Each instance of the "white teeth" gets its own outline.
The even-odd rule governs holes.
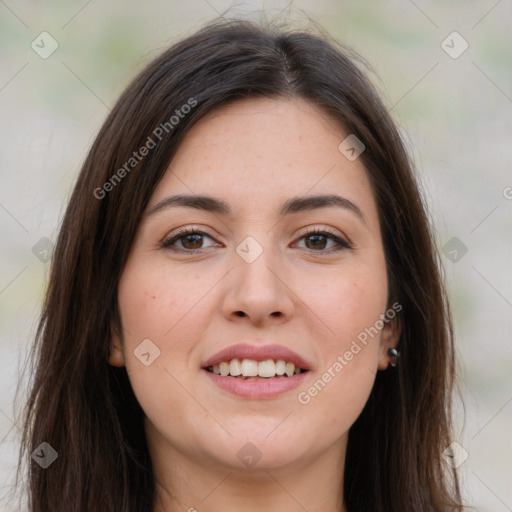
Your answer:
[[[246,377],[254,376],[258,376],[258,362],[254,360],[247,359],[243,359],[241,367],[241,371],[243,376]]]
[[[276,368],[275,364],[273,360],[267,360],[258,363],[258,375],[261,377],[274,377],[276,373]]]
[[[229,375],[230,371],[230,365],[226,362],[221,362],[219,366],[220,370],[220,374],[221,376],[225,376]]]
[[[271,359],[259,362],[251,359],[245,359],[241,360],[236,358],[229,361],[224,361],[218,364],[209,367],[210,371],[217,375],[237,377],[246,379],[249,378],[270,378],[284,376],[293,377],[291,376],[299,374],[303,371],[299,367],[295,367],[294,363],[288,362],[288,363],[281,359],[275,361]]]
[[[277,360],[275,367],[275,373],[280,376],[285,374],[286,370],[286,362],[283,360]]]
[[[240,361],[238,359],[234,359],[230,361],[229,366],[229,372],[231,376],[238,376],[242,374],[242,370]]]

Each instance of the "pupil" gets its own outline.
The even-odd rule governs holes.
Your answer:
[[[190,234],[192,235],[187,235],[185,236],[185,240],[187,240],[191,238],[196,238],[195,243],[200,242],[200,239],[202,235],[194,234]],[[194,246],[192,247],[187,247],[194,249],[199,248],[198,246]],[[194,242],[191,243],[194,244]]]
[[[324,239],[324,240],[320,241],[320,243],[324,242],[325,245],[325,243],[325,237],[322,235],[311,235],[307,238],[310,239],[315,239],[315,241],[313,244],[313,246],[318,248],[319,247],[318,240],[320,238]],[[323,244],[321,248],[325,248]]]

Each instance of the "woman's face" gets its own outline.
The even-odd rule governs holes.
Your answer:
[[[309,464],[329,452],[331,460],[343,461],[348,431],[367,401],[378,369],[385,369],[390,361],[386,349],[396,345],[398,334],[393,322],[383,325],[382,318],[388,309],[386,267],[376,204],[361,159],[338,147],[349,134],[312,104],[300,99],[252,99],[235,102],[208,115],[190,130],[152,196],[143,216],[119,285],[119,304],[122,327],[122,342],[114,334],[110,362],[114,365],[125,365],[136,396],[147,417],[146,430],[152,453],[179,455],[207,467],[252,468],[268,469]],[[170,199],[175,196],[209,196],[192,207]],[[319,196],[340,196],[335,202],[312,200]],[[306,371],[294,375],[290,362]],[[195,233],[177,236],[185,228]]]

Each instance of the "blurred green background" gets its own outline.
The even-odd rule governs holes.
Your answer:
[[[0,510],[10,510],[1,498],[8,494],[14,473],[19,437],[14,396],[23,360],[33,337],[49,267],[43,252],[54,239],[70,192],[88,148],[116,98],[139,69],[168,46],[220,14],[258,20],[263,9],[269,19],[278,16],[304,28],[311,20],[360,53],[376,72],[371,77],[399,125],[415,161],[429,207],[443,261],[454,317],[466,416],[464,430],[462,408],[458,404],[457,438],[469,455],[461,467],[467,503],[484,512],[512,511],[512,338],[512,143],[512,70],[511,1],[428,1],[396,0],[390,2],[325,0],[238,2],[207,0],[134,2],[62,1],[37,2],[0,0],[0,143],[0,224],[2,244],[0,282]],[[50,55],[52,41],[41,32],[48,32],[59,47]]]

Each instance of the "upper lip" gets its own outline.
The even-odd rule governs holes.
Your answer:
[[[256,361],[275,360],[282,360],[293,363],[295,366],[305,370],[311,370],[311,365],[305,359],[295,352],[283,346],[275,344],[267,345],[236,344],[228,347],[218,352],[203,363],[201,368],[206,368],[218,364],[225,361],[229,361],[233,359],[251,359]]]

